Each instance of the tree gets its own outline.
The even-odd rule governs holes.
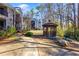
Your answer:
[[[78,25],[77,23],[78,26],[78,30],[79,28],[79,2],[78,5]]]
[[[73,5],[73,9],[74,19],[74,24],[76,28],[76,10],[74,2],[72,5]]]
[[[57,12],[58,15],[60,20],[60,25],[62,29],[63,26],[63,22],[62,24],[63,20],[63,4],[57,4],[58,9]]]
[[[31,9],[30,13],[31,15],[31,19],[33,19],[33,17],[35,13],[34,14],[34,9]]]
[[[44,21],[45,9],[45,8],[44,4],[41,4],[35,8],[37,9],[39,14],[40,14],[40,19],[43,24],[44,22],[42,21]]]

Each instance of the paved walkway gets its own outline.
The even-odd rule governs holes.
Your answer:
[[[73,56],[79,56],[79,52],[72,51],[60,48],[55,44],[53,44],[54,42],[52,40],[44,39],[39,38],[41,39],[37,38],[32,38],[27,37],[28,38],[27,40],[26,37],[25,37],[21,37],[26,41],[30,41],[28,40],[29,39],[31,40],[32,39],[32,41],[33,42],[40,43],[42,44],[32,44],[31,42],[31,44],[27,46],[33,47],[37,47],[38,48],[33,48],[29,49],[31,48],[27,48],[25,49],[29,52],[30,52],[32,53],[27,54],[29,53],[25,52],[25,55],[32,55],[45,56],[70,56],[68,55]],[[32,52],[34,52],[35,50],[35,53]],[[32,50],[34,51],[31,51]]]
[[[0,56],[79,56],[79,52],[67,50],[65,49],[59,48],[59,46],[58,46],[55,44],[54,44],[53,40],[43,39],[45,38],[41,38],[31,37],[33,38],[22,36],[17,36],[20,37],[24,40],[21,40],[26,42],[11,43],[2,45],[0,45]]]

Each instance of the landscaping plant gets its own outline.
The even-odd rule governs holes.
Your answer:
[[[4,32],[6,31],[0,31],[0,37],[4,37],[6,33]]]
[[[27,32],[26,31],[25,36],[29,36],[29,37],[33,36],[33,33],[31,32]]]
[[[64,32],[62,28],[60,27],[62,26],[58,26],[57,29],[57,36],[64,37]]]
[[[65,31],[64,37],[67,38],[75,39],[75,40],[79,41],[79,29],[75,30],[75,32],[72,30],[69,29]]]
[[[9,27],[6,31],[6,36],[9,36],[15,33],[16,32],[16,28],[14,27]]]

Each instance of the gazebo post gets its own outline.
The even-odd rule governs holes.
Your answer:
[[[46,27],[46,35],[48,38],[48,27]]]

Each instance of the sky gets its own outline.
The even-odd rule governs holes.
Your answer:
[[[29,11],[33,8],[37,7],[39,4],[37,3],[10,3],[11,6],[16,7],[20,7],[22,10],[23,14],[24,14],[28,13],[26,12]]]

